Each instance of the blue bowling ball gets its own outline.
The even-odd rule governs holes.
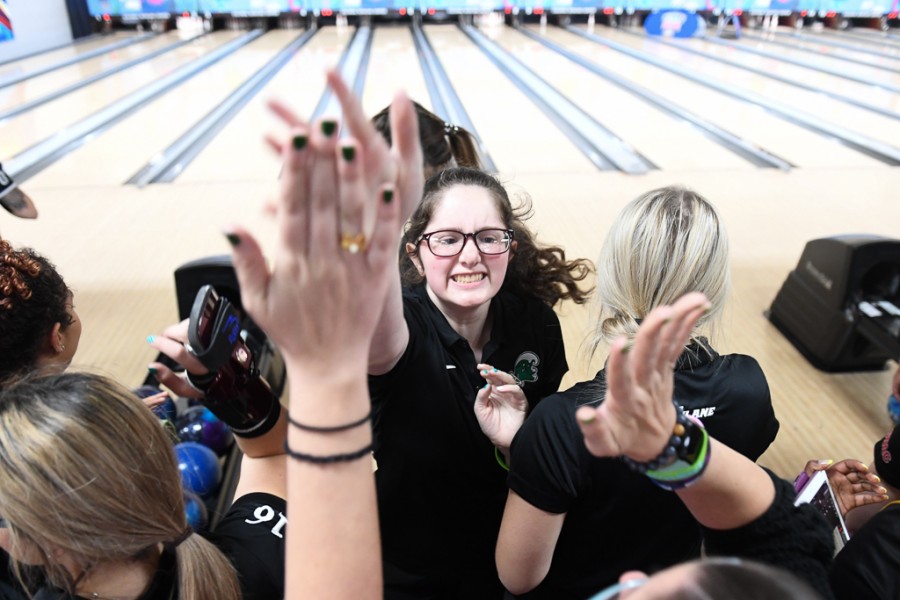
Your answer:
[[[182,442],[174,446],[179,471],[181,475],[183,488],[202,497],[209,497],[217,490],[221,477],[221,469],[218,458],[212,450],[201,444],[194,442]]]
[[[889,396],[887,404],[887,410],[890,417],[892,421],[895,425],[900,425],[900,401],[893,394]]]
[[[196,531],[201,531],[205,530],[209,522],[208,515],[208,511],[205,503],[199,496],[192,492],[184,490],[183,495],[184,495],[185,513],[187,522],[190,527]]]
[[[177,408],[175,403],[171,396],[167,396],[163,403],[151,409],[158,418],[174,421],[177,415]],[[142,399],[155,395],[163,391],[158,387],[150,385],[145,385],[134,390],[135,395]]]
[[[233,437],[229,427],[215,416],[209,409],[203,406],[195,406],[186,409],[183,413],[175,422],[176,430],[181,441],[188,442],[196,442],[208,447],[220,456],[226,452],[233,442]]]

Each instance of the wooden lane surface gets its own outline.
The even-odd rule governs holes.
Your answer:
[[[755,169],[752,164],[718,144],[681,119],[670,116],[633,95],[511,28],[505,28],[499,31],[496,41],[606,128],[662,169],[683,169],[700,163],[712,169]],[[536,33],[542,34],[542,27],[529,28]]]
[[[380,26],[376,28],[368,69],[365,88],[362,96],[364,108],[368,114],[373,115],[389,105],[398,90],[404,90],[409,97],[428,109],[432,107],[409,26]]]
[[[78,44],[73,44],[51,51],[46,52],[33,56],[20,59],[0,66],[0,80],[13,76],[19,75],[47,67],[67,59],[74,58],[82,54],[135,37],[140,34],[136,32],[119,32]],[[4,54],[0,52],[0,62],[5,60]]]
[[[144,86],[149,82],[164,76],[179,67],[208,53],[242,34],[222,31],[212,34],[171,52],[118,74],[104,79],[26,113],[0,125],[0,160],[16,155],[31,146],[51,136],[68,126],[96,112]],[[132,145],[139,140],[131,140]]]
[[[666,96],[679,105],[691,107],[712,122],[742,138],[754,141],[760,146],[799,167],[870,167],[883,164],[839,143],[777,117],[754,105],[730,97],[673,74],[662,68],[654,66],[556,28],[548,28],[548,36],[576,52],[627,78],[652,89],[664,90]],[[708,75],[718,80],[727,80],[734,70],[720,63],[710,63],[705,69]],[[620,41],[634,37],[614,32],[610,27],[596,28],[596,34]],[[747,81],[762,79],[747,73]]]
[[[213,109],[280,50],[298,36],[301,32],[296,30],[275,30],[263,35],[126,118],[87,144],[67,155],[38,174],[29,183],[30,189],[36,187],[66,185],[70,181],[82,186],[123,184],[157,154],[162,152]],[[245,142],[259,143],[261,135],[257,134]],[[130,147],[132,151],[122,152],[122,148]]]
[[[188,39],[195,34],[185,34],[176,30],[120,49],[19,83],[12,86],[0,88],[0,112],[12,109],[18,105],[38,99],[79,81],[177,42],[181,39]]]
[[[670,47],[650,42],[642,49],[658,58],[671,61],[680,66],[691,68],[697,75],[705,75],[717,82],[731,84],[737,89],[745,90],[758,94],[806,113],[824,122],[831,123],[891,145],[896,145],[900,135],[900,120],[890,118],[805,90],[713,61]],[[604,28],[603,33],[616,41],[637,48],[642,39]],[[820,87],[838,93],[844,94],[842,87],[834,77],[823,76]],[[893,97],[892,103],[900,107],[900,95],[881,90]]]
[[[562,173],[590,173],[598,170],[533,103],[519,91],[459,29],[450,25],[427,25],[424,30],[440,59],[490,155],[505,179],[515,179],[519,173],[545,172]]]

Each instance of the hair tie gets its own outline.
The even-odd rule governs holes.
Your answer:
[[[457,134],[459,130],[458,126],[445,122],[444,125],[444,130],[446,135],[453,135]]]
[[[173,550],[183,543],[183,542],[195,532],[191,526],[187,526],[181,533],[178,537],[168,542],[164,542],[164,546],[169,549]]]

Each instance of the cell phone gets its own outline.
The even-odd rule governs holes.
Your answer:
[[[799,492],[795,501],[795,506],[806,503],[816,508],[825,518],[831,526],[835,545],[835,554],[849,541],[850,535],[831,487],[825,469],[814,473],[806,484]]]

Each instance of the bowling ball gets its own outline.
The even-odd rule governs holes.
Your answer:
[[[185,513],[188,525],[192,527],[195,531],[202,531],[208,526],[208,511],[205,503],[199,496],[192,492],[184,490],[183,495],[184,495]]]
[[[175,421],[176,428],[180,440],[200,443],[214,451],[218,455],[223,455],[231,445],[233,441],[233,436],[228,426],[214,415],[208,408],[201,406],[194,406],[186,409],[180,417]]]
[[[887,404],[887,410],[890,417],[892,421],[895,425],[900,425],[900,401],[893,394],[889,396]]]
[[[217,456],[212,450],[201,444],[194,442],[182,442],[174,446],[179,471],[181,475],[183,488],[205,498],[210,496],[217,490],[221,477],[221,468]]]
[[[163,403],[151,409],[157,417],[161,419],[167,419],[171,421],[175,420],[177,413],[177,408],[173,399],[168,395]],[[149,385],[145,385],[133,390],[140,400],[161,393],[163,390],[155,386]]]

